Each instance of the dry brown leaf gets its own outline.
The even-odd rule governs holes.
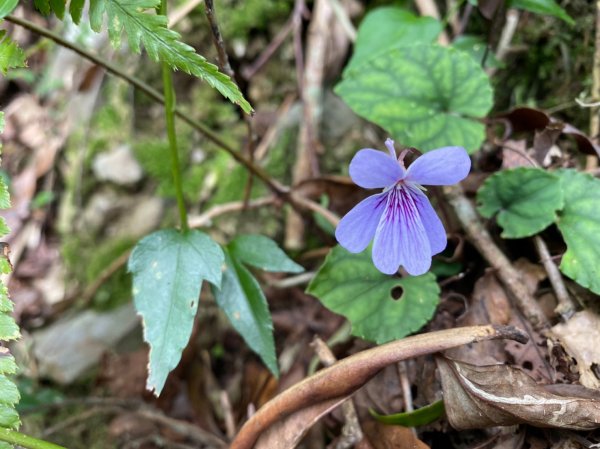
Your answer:
[[[586,430],[600,427],[600,392],[579,386],[563,384],[549,385],[538,384],[522,371],[507,365],[497,365],[477,366],[440,357],[437,360],[441,376],[447,417],[451,425],[457,429],[464,429],[510,425],[525,423],[539,427],[553,427]]]
[[[340,400],[351,395],[387,365],[403,360],[448,349],[454,347],[491,339],[512,338],[523,341],[527,338],[521,331],[511,327],[473,326],[446,330],[413,336],[357,353],[330,366],[305,379],[277,396],[258,410],[242,428],[232,443],[229,449],[251,449],[261,434],[277,422],[302,409],[333,400]]]
[[[255,449],[294,449],[312,426],[322,417],[327,414],[347,400],[349,396],[343,398],[326,401],[310,406],[293,413],[284,419],[274,424],[261,434],[254,446]]]
[[[429,449],[429,446],[418,439],[410,428],[399,426],[386,425],[375,421],[369,421],[363,425],[363,430],[373,449]]]
[[[589,310],[585,310],[576,313],[565,323],[558,324],[551,329],[552,335],[558,339],[567,353],[577,361],[577,366],[580,376],[579,380],[583,386],[594,389],[600,389],[600,380],[594,370],[600,367],[600,328],[600,317]],[[589,344],[592,342],[596,342],[596,344]]]

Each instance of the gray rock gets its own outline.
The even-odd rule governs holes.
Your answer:
[[[88,310],[76,315],[63,318],[46,328],[35,332],[33,336],[34,347],[33,352],[38,362],[39,373],[40,377],[47,377],[60,384],[69,384],[76,380],[83,374],[99,362],[104,352],[112,348],[138,325],[139,320],[133,307],[131,303],[105,313]]]
[[[129,185],[134,184],[142,178],[143,173],[141,165],[136,160],[128,146],[120,146],[112,150],[98,154],[94,159],[92,166],[96,178],[102,181],[109,181],[119,185]]]

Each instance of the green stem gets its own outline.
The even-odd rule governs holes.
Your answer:
[[[189,229],[183,191],[180,166],[178,154],[177,142],[175,126],[175,121],[176,101],[171,69],[167,63],[161,62],[165,105],[165,114],[171,159],[173,180],[175,186],[182,231],[185,232]],[[161,0],[160,9],[160,14],[167,17],[167,0]]]
[[[0,440],[9,443],[16,444],[28,449],[66,449],[64,447],[29,436],[16,431],[4,428],[0,428]]]

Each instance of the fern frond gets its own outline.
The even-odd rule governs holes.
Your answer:
[[[25,66],[25,55],[21,48],[6,35],[6,30],[0,30],[0,73],[6,75],[8,69],[12,68],[23,67]]]
[[[121,37],[124,30],[130,47],[135,53],[140,53],[142,45],[153,60],[166,63],[174,70],[180,70],[205,81],[233,103],[237,104],[247,113],[254,111],[231,78],[218,70],[217,66],[209,62],[192,47],[182,42],[180,34],[168,28],[166,16],[153,13],[160,4],[160,0],[89,0],[90,24],[93,31],[100,32],[105,18],[107,19],[109,37],[112,45],[117,49],[121,44]],[[65,14],[65,0],[35,0],[35,5],[44,15],[52,11],[60,18]],[[84,0],[71,0],[69,11],[76,24],[81,16]],[[151,9],[152,13],[144,12]]]
[[[6,347],[0,345],[0,427],[16,429],[20,426],[20,420],[15,407],[20,399],[19,391],[9,376],[16,374],[17,368],[14,358]],[[8,291],[5,285],[0,282],[0,342],[14,340],[20,337],[19,327],[12,316],[13,304],[8,295]],[[10,207],[9,192],[4,182],[0,177],[0,208],[5,209]],[[0,273],[5,274],[10,272],[12,268],[6,254],[0,254]],[[0,224],[0,238],[8,234],[8,229],[3,219]],[[4,116],[0,111],[0,133],[4,126]],[[0,42],[0,49],[4,46],[5,42]],[[5,443],[4,447],[11,447]]]

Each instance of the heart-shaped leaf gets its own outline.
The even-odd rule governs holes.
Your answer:
[[[503,228],[502,237],[507,238],[521,238],[531,236],[541,231],[555,221],[557,211],[563,207],[563,196],[561,186],[560,177],[539,168],[520,167],[515,169],[500,171],[488,178],[478,192],[479,212],[485,217],[490,218],[497,213],[497,223]]]
[[[161,392],[169,372],[174,369],[179,362],[182,352],[189,340],[198,305],[201,286],[204,278],[217,287],[221,284],[221,269],[224,258],[222,250],[209,236],[196,230],[181,233],[172,229],[154,232],[137,243],[129,259],[128,269],[133,275],[133,292],[136,309],[143,319],[144,338],[150,346],[149,374],[146,386],[157,395]]]
[[[405,9],[393,6],[386,6],[373,9],[367,14],[361,23],[358,32],[353,54],[351,59],[346,67],[346,71],[359,66],[370,58],[391,48],[406,45],[411,45],[420,43],[427,44],[433,43],[442,30],[442,26],[439,21],[431,17],[420,17]]]
[[[359,67],[347,71],[345,77],[336,87],[335,91],[357,114],[384,128],[403,145],[416,147],[423,151],[427,151],[448,145],[463,146],[471,153],[478,149],[484,137],[484,125],[471,118],[485,116],[492,105],[492,90],[488,77],[478,64],[466,53],[450,48],[433,45],[412,45],[405,47],[390,49],[369,59]]]
[[[562,179],[562,187],[564,195],[564,209],[559,212],[557,223],[567,245],[567,250],[562,259],[560,269],[563,273],[597,294],[600,294],[600,273],[598,261],[600,260],[600,210],[598,206],[600,202],[600,181],[592,176],[569,169],[558,171]]]
[[[338,245],[330,253],[306,291],[316,297],[329,309],[344,316],[351,322],[353,334],[376,343],[382,343],[403,337],[420,329],[432,316],[439,301],[439,287],[433,274],[429,273],[416,277],[398,278],[385,275],[378,271],[372,263],[370,249],[358,254],[350,253]],[[399,287],[402,291],[400,298],[396,300],[392,292],[396,293]]]

